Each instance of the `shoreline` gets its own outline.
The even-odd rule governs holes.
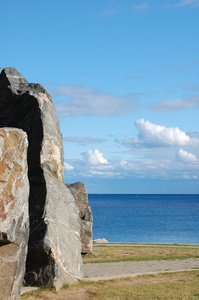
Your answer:
[[[164,246],[173,247],[187,247],[185,246],[194,247],[199,247],[199,244],[190,244],[172,243],[139,243],[121,242],[110,242],[106,243],[93,243],[93,246],[115,246],[119,245],[124,246],[147,246],[145,247],[152,246],[159,246],[166,247]]]

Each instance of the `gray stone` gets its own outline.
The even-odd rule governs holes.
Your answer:
[[[81,254],[80,227],[77,205],[71,193],[65,186],[63,176],[63,162],[64,158],[62,141],[62,137],[59,124],[52,101],[50,96],[40,84],[29,84],[23,76],[14,68],[7,68],[2,71],[0,75],[0,108],[1,112],[0,119],[0,127],[15,127],[23,129],[27,133],[29,142],[28,153],[28,171],[30,186],[29,211],[30,217],[30,228],[29,247],[25,280],[27,285],[55,287],[57,290],[64,284],[72,283],[83,277],[83,272]]]
[[[80,223],[81,229],[80,234],[81,238],[82,250],[82,254],[88,254],[92,252],[92,226],[93,222],[91,210],[90,206],[88,203],[88,195],[86,189],[85,184],[81,182],[76,182],[78,183],[71,184],[67,184],[65,185],[69,188],[75,199],[79,209]]]
[[[27,154],[28,142],[26,133],[18,129],[8,128],[0,129],[0,300],[9,299],[19,299],[25,270],[29,231],[28,199],[29,195],[28,169],[27,164]]]
[[[104,238],[100,239],[97,239],[93,240],[93,243],[100,244],[104,244],[109,243],[107,242],[109,241]]]
[[[29,292],[35,291],[39,288],[37,287],[24,287],[26,286],[22,287],[21,291],[21,295],[22,295]]]

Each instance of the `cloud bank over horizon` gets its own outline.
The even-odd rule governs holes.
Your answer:
[[[198,134],[194,133],[192,137],[177,127],[165,127],[165,126],[152,123],[143,119],[135,120],[135,125],[138,130],[138,138],[133,138],[125,141],[125,145],[131,149],[134,149],[133,152],[134,159],[122,159],[116,158],[109,159],[105,158],[104,154],[97,149],[92,149],[82,153],[82,159],[68,161],[65,165],[65,170],[68,174],[72,173],[83,177],[120,178],[126,178],[130,177],[136,179],[156,179],[169,180],[173,179],[196,180],[199,178],[199,159],[195,153],[198,153],[199,139]],[[184,149],[182,148],[189,148],[193,148],[193,152]]]
[[[177,179],[193,179],[195,180],[199,178],[199,159],[193,154],[189,152],[182,149],[178,150],[177,152],[172,154],[168,157],[166,153],[164,157],[158,157],[158,153],[155,158],[151,158],[151,159],[143,157],[141,159],[138,155],[137,159],[127,161],[127,160],[108,160],[104,157],[103,153],[96,149],[92,149],[82,154],[82,160],[74,160],[67,164],[64,171],[67,171],[67,178],[71,172],[75,172],[76,176],[88,177],[119,178],[126,178],[130,177],[136,179],[140,179],[160,179],[164,180]]]

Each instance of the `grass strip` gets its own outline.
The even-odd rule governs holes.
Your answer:
[[[199,256],[197,255],[186,255],[184,256],[180,256],[158,257],[132,257],[117,259],[104,259],[94,260],[86,261],[82,262],[85,264],[102,263],[122,262],[135,261],[146,261],[159,260],[157,261],[164,260],[177,260],[175,259],[183,260],[191,258],[199,258]]]

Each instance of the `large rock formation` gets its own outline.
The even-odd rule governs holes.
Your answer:
[[[30,232],[26,274],[25,279],[27,284],[38,286],[54,286],[57,290],[65,283],[72,283],[83,277],[82,265],[79,217],[76,203],[70,191],[65,186],[63,176],[63,150],[62,139],[59,124],[51,98],[41,85],[37,84],[29,84],[23,76],[14,68],[7,68],[2,71],[0,75],[0,127],[15,127],[23,129],[27,133],[29,142],[28,153],[28,174],[30,186],[29,211],[30,219]]]
[[[88,196],[86,190],[85,184],[81,182],[76,182],[78,183],[71,184],[67,184],[65,185],[69,188],[73,195],[79,208],[80,223],[81,227],[80,233],[82,246],[82,254],[88,254],[92,252],[92,222],[93,224],[91,209],[90,210],[90,205],[88,203]]]
[[[5,128],[0,130],[0,300],[15,299],[19,299],[22,282],[24,277],[29,231],[28,201],[29,195],[28,169],[27,166],[27,153],[28,143],[26,133],[18,129]]]

